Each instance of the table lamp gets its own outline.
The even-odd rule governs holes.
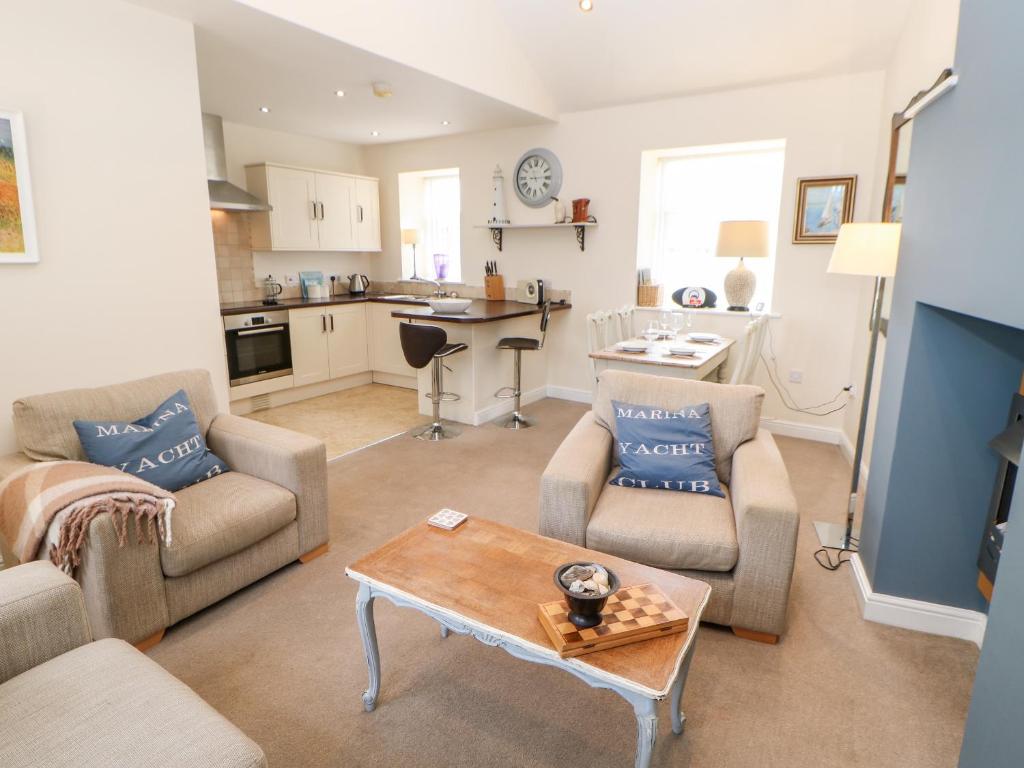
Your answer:
[[[725,295],[728,302],[730,311],[747,311],[756,286],[756,275],[744,265],[744,258],[761,258],[769,256],[769,227],[767,221],[746,221],[724,221],[720,222],[716,252],[717,257],[730,258],[739,258],[739,265],[726,275],[724,283]]]
[[[413,267],[413,271],[411,279],[418,279],[417,271],[416,252],[416,245],[419,239],[419,233],[417,229],[411,228],[403,228],[401,231],[401,241],[403,245],[412,245],[413,253],[412,263]]]
[[[814,524],[821,546],[832,549],[857,551],[860,531],[853,529],[867,420],[880,325],[885,278],[895,275],[901,232],[901,223],[848,223],[841,226],[827,270],[828,273],[876,277],[871,322],[871,334],[862,399],[846,520],[845,525],[816,521]]]

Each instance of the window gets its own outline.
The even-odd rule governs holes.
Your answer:
[[[736,260],[715,257],[719,223],[728,220],[767,220],[770,227],[770,253],[768,259],[750,259],[744,263],[757,275],[757,288],[751,307],[761,302],[768,308],[771,299],[783,172],[785,144],[782,140],[750,143],[649,151],[642,154],[640,221],[637,262],[639,267],[650,267],[653,283],[665,285],[664,302],[670,304],[672,291],[685,286],[710,287],[719,297],[718,307],[725,307],[723,283],[726,273],[737,265]]]
[[[446,282],[461,282],[461,253],[460,249],[461,199],[459,168],[451,168],[399,174],[399,200],[401,228],[418,232],[418,241],[415,247],[416,264],[413,266],[413,249],[411,245],[404,245],[402,255],[402,279],[408,279],[414,275]]]

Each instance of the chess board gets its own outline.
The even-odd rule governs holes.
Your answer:
[[[623,588],[610,597],[602,614],[602,623],[593,628],[579,629],[569,621],[567,603],[563,600],[539,604],[539,618],[552,643],[562,658],[574,657],[670,634],[686,632],[689,618],[655,584],[644,584],[638,586]]]

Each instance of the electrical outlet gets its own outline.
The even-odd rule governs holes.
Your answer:
[[[286,274],[285,277],[285,281],[288,286],[292,287],[296,287],[299,283],[299,279],[297,274]]]
[[[851,398],[855,398],[858,394],[858,389],[856,385],[851,384],[845,388]]]
[[[789,382],[796,384],[802,383],[803,371],[792,369],[789,373]]]

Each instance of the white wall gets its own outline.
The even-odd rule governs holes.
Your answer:
[[[363,174],[362,148],[357,145],[265,129],[224,121],[225,142],[229,181],[245,189],[246,185],[245,165],[270,162],[314,169]],[[283,252],[272,253],[253,251],[254,277],[264,277],[270,273],[283,284],[285,274],[296,274],[302,270],[317,270],[344,275],[354,272],[365,273],[369,270],[371,257],[366,254],[349,253]]]
[[[40,265],[0,266],[0,451],[16,447],[10,418],[11,402],[19,396],[78,386],[99,385],[187,367],[209,368],[223,406],[227,405],[227,379],[208,203],[193,34],[190,24],[114,0],[7,1],[4,5],[4,43],[0,48],[0,106],[24,112],[41,260]]]
[[[931,86],[942,70],[953,65],[959,16],[960,0],[918,0],[911,10],[890,64],[886,69],[877,154],[875,164],[877,181],[872,190],[872,200],[867,220],[877,221],[881,218],[890,147],[891,118],[894,113],[902,110],[916,93]],[[851,380],[857,383],[858,396],[846,412],[843,429],[847,439],[852,446],[856,440],[869,341],[868,329],[874,284],[874,279],[849,277],[845,279],[859,282],[862,293],[858,306],[859,312],[855,327],[856,333],[851,359]],[[881,380],[886,339],[880,336],[868,420],[865,432],[864,467],[869,463],[874,431],[879,384]],[[894,286],[892,280],[888,280],[886,288],[886,315]]]
[[[366,172],[381,178],[383,254],[374,258],[371,277],[392,280],[400,275],[397,173],[431,168],[460,167],[463,195],[462,253],[464,282],[482,284],[484,260],[497,259],[508,284],[527,277],[542,277],[560,289],[572,289],[574,309],[552,319],[550,384],[583,392],[590,389],[585,327],[586,313],[634,302],[641,151],[652,149],[771,139],[787,140],[773,309],[784,316],[773,328],[783,376],[792,368],[803,371],[804,383],[790,388],[803,405],[828,400],[847,383],[860,293],[859,282],[825,274],[830,246],[791,244],[797,177],[858,173],[857,219],[868,218],[877,181],[876,160],[883,73],[867,73],[667,100],[563,115],[558,124],[479,133],[365,148]],[[586,252],[578,251],[571,231],[506,231],[504,252],[496,253],[487,230],[473,228],[487,219],[493,166],[499,162],[506,173],[506,194],[513,223],[551,220],[551,208],[535,211],[520,205],[511,186],[514,163],[524,150],[538,146],[550,148],[560,159],[565,173],[561,199],[588,196],[599,226],[588,231]],[[837,439],[844,414],[820,418],[786,411],[761,370],[758,379],[768,392],[765,415],[829,429]]]

